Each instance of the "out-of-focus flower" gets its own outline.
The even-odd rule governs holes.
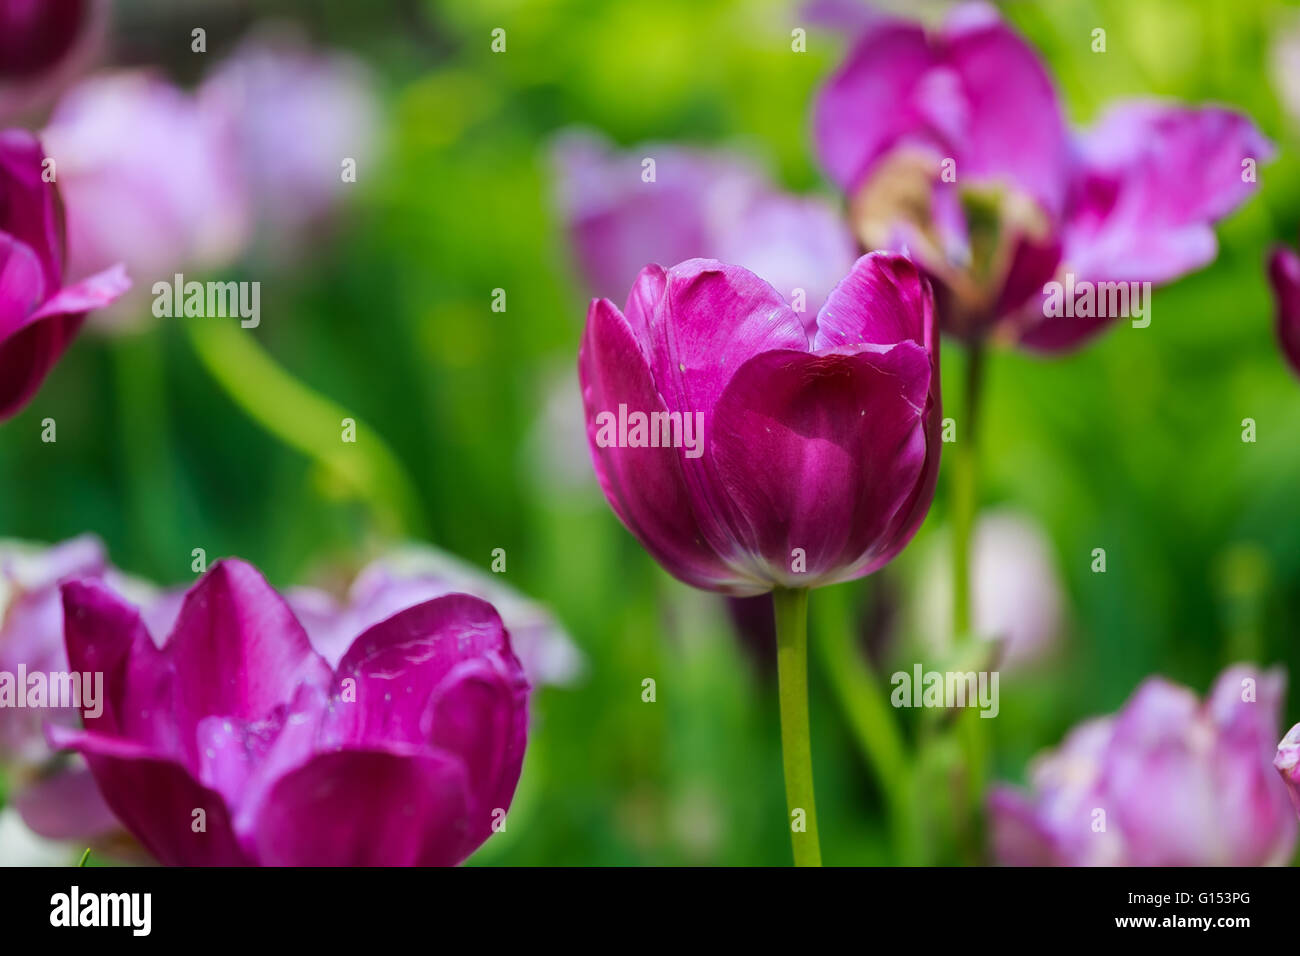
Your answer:
[[[1071,732],[1058,750],[1038,758],[1031,768],[1030,793],[997,786],[990,795],[994,854],[999,862],[1012,865],[1262,865],[1284,863],[1294,850],[1297,822],[1283,786],[1271,769],[1285,680],[1279,669],[1262,673],[1240,664],[1222,673],[1204,704],[1188,689],[1156,677],[1146,679],[1117,715],[1086,721]]]
[[[1281,775],[1286,785],[1288,793],[1298,813],[1300,813],[1300,724],[1296,724],[1279,743],[1274,760],[1274,766]]]
[[[0,117],[13,115],[43,102],[61,87],[92,59],[106,32],[108,0],[0,0]]]
[[[999,667],[1008,672],[1039,660],[1052,649],[1061,633],[1063,596],[1051,546],[1039,526],[1026,516],[1009,511],[994,511],[982,514],[975,531],[972,562],[974,573],[972,588],[974,631],[977,638],[998,640],[1000,646]],[[951,555],[948,547],[935,547],[927,559],[913,602],[913,616],[921,637],[935,653],[947,650],[952,634],[952,600]]]
[[[223,559],[189,591],[169,637],[159,647],[137,610],[103,584],[92,580],[64,585],[65,635],[72,669],[105,673],[105,712],[95,719],[83,711],[84,730],[50,728],[51,743],[83,753],[110,807],[133,834],[163,863],[190,865],[454,865],[485,841],[510,804],[520,772],[526,739],[528,685],[496,610],[478,598],[456,593],[408,608],[360,634],[334,668],[313,648],[290,608],[251,565]]]
[[[147,316],[147,296],[155,281],[172,282],[175,273],[187,269],[211,269],[229,264],[243,249],[248,233],[248,203],[236,154],[237,144],[233,129],[223,119],[202,108],[194,96],[145,71],[98,75],[75,86],[59,102],[44,135],[67,209],[67,240],[70,272],[78,277],[120,260],[137,282],[137,294],[127,298],[110,316],[122,322]]]
[[[623,313],[606,298],[592,301],[579,358],[589,445],[602,491],[624,524],[669,572],[693,586],[739,596],[759,594],[777,587],[810,588],[864,576],[888,562],[911,538],[930,506],[938,464],[940,411],[936,335],[930,289],[914,265],[903,257],[875,253],[860,259],[820,309],[812,336],[775,288],[743,268],[697,258],[670,268],[646,266],[632,289]]]
[[[102,578],[139,603],[151,621],[165,622],[175,612],[172,603],[144,583],[128,578],[109,566],[101,542],[87,534],[50,547],[15,541],[0,541],[0,673],[62,673],[68,671],[60,586],[71,579]],[[53,756],[41,727],[48,721],[75,728],[80,718],[73,708],[0,708],[0,760],[14,777],[13,803],[28,827],[45,838],[100,843],[118,827],[81,759]]]
[[[403,547],[367,565],[355,578],[344,601],[337,600],[329,591],[315,588],[293,588],[284,595],[317,651],[333,666],[337,665],[357,635],[406,608],[453,593],[467,593],[494,605],[510,635],[511,645],[531,685],[566,685],[577,679],[583,668],[582,657],[568,634],[546,609],[479,569],[432,547],[411,544]]]
[[[1139,318],[1128,287],[1085,305],[1086,289],[1099,283],[1139,283],[1165,283],[1210,262],[1218,252],[1212,224],[1243,202],[1255,189],[1254,164],[1268,160],[1274,149],[1246,116],[1226,109],[1147,102],[1119,103],[1085,134],[1071,138],[1050,79],[1032,49],[985,4],[966,4],[954,10],[937,33],[929,34],[917,23],[884,17],[873,19],[818,97],[814,124],[818,150],[829,176],[851,197],[853,226],[867,248],[907,249],[931,274],[943,329],[971,341],[995,332],[1037,351],[1058,351],[1075,347],[1122,315]],[[1048,283],[1061,283],[1060,297],[1078,295],[1081,302],[1056,305]]]
[[[42,838],[29,829],[12,807],[0,808],[0,860],[6,866],[37,867],[66,866],[76,861],[67,845]]]
[[[342,53],[314,51],[294,33],[286,30],[257,35],[243,42],[203,83],[198,95],[205,110],[222,119],[232,129],[237,161],[252,201],[259,228],[268,235],[268,250],[283,251],[287,240],[300,239],[305,228],[318,226],[351,185],[344,178],[344,160],[352,160],[363,176],[377,152],[379,106],[370,75],[360,61]]]
[[[797,305],[795,289],[804,290],[801,318],[809,328],[831,289],[849,270],[856,256],[855,242],[835,209],[819,199],[791,195],[777,190],[750,162],[730,153],[650,143],[619,151],[594,133],[570,132],[557,139],[552,153],[558,176],[559,207],[582,273],[596,296],[620,298],[648,262],[679,262],[702,256],[742,266],[771,283],[787,301]],[[644,159],[654,159],[654,181],[646,182]]]
[[[1293,249],[1279,246],[1274,249],[1269,262],[1269,273],[1276,305],[1276,327],[1278,339],[1285,359],[1296,374],[1300,376],[1300,258]]]
[[[88,311],[113,303],[130,285],[120,264],[72,285],[64,285],[65,273],[61,252],[62,216],[54,184],[45,178],[45,154],[36,138],[21,130],[0,131],[0,423],[14,415],[29,401],[77,333]]]

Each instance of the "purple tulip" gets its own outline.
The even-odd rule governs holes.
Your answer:
[[[1272,253],[1269,264],[1269,273],[1276,304],[1276,329],[1283,355],[1296,374],[1300,376],[1300,257],[1290,248],[1279,246]]]
[[[1144,682],[1117,715],[1089,720],[1075,729],[1056,752],[1040,757],[1031,768],[1031,792],[998,787],[990,795],[994,853],[999,862],[1012,865],[1261,865],[1287,862],[1295,846],[1297,823],[1284,788],[1270,768],[1286,678],[1277,670],[1260,673],[1246,666],[1235,666],[1222,673],[1204,704],[1190,690],[1155,677]]]
[[[113,311],[119,322],[148,312],[147,292],[160,280],[170,283],[178,270],[218,268],[230,264],[243,249],[248,233],[248,203],[240,170],[234,160],[236,137],[227,120],[201,108],[196,98],[156,76],[136,71],[96,76],[81,83],[61,98],[43,135],[51,157],[57,161],[58,180],[68,210],[67,235],[70,272],[77,277],[121,260],[139,283],[139,291]]]
[[[654,264],[643,269],[622,312],[606,298],[592,301],[579,360],[590,450],[602,490],[624,524],[665,568],[688,584],[737,596],[754,595],[779,587],[808,588],[864,576],[888,562],[910,539],[928,511],[938,468],[940,414],[937,341],[929,286],[910,260],[875,253],[860,259],[820,310],[811,337],[780,293],[750,271],[711,260],[693,259],[666,270]]]
[[[488,837],[510,804],[521,768],[526,736],[528,686],[497,612],[481,599],[457,593],[408,608],[359,634],[334,669],[314,649],[288,605],[249,564],[229,559],[218,563],[189,591],[168,639],[158,644],[136,609],[98,581],[71,582],[63,587],[66,641],[72,669],[104,673],[106,704],[98,719],[83,713],[84,731],[50,728],[51,742],[83,753],[109,805],[132,833],[165,865],[453,865],[463,860]]]
[[[701,256],[741,265],[770,282],[790,302],[801,307],[800,316],[808,328],[831,290],[857,258],[854,240],[835,209],[821,200],[779,192],[751,163],[731,153],[648,143],[626,150],[616,150],[596,134],[572,131],[557,140],[553,153],[558,175],[559,206],[580,268],[594,295],[619,298],[648,262],[680,262]],[[643,181],[643,159],[655,160],[655,181]],[[802,303],[797,302],[796,289],[803,290]]]
[[[120,264],[74,284],[65,286],[61,248],[62,216],[54,184],[44,180],[45,154],[36,138],[21,130],[0,131],[0,422],[13,416],[29,401],[77,333],[87,313],[117,299],[130,285]]]
[[[566,685],[577,679],[583,668],[583,659],[569,636],[547,610],[479,569],[428,546],[408,545],[368,564],[356,577],[342,603],[329,592],[315,588],[293,588],[284,595],[315,648],[333,667],[337,665],[357,635],[406,608],[452,593],[470,594],[494,605],[510,635],[512,647],[531,685]]]
[[[351,186],[344,178],[344,160],[356,162],[359,176],[369,175],[378,140],[378,103],[371,78],[361,61],[339,53],[314,51],[296,34],[289,32],[256,36],[243,42],[203,83],[198,95],[205,110],[221,119],[234,131],[235,158],[244,178],[259,225],[269,236],[268,251],[281,252],[306,229],[319,226]]]
[[[47,102],[87,67],[100,51],[107,32],[108,0],[0,0],[0,117],[11,117],[31,111]]]
[[[0,79],[24,79],[48,70],[69,54],[91,21],[93,10],[92,0],[0,0]]]
[[[867,247],[903,249],[923,263],[934,282],[941,326],[966,340],[997,333],[1036,351],[1073,349],[1121,316],[1144,321],[1129,296],[1148,293],[1141,283],[1165,283],[1212,261],[1218,249],[1211,225],[1243,202],[1255,189],[1254,165],[1272,156],[1272,146],[1245,116],[1226,109],[1145,102],[1121,103],[1082,136],[1070,136],[1050,77],[1032,49],[985,4],[956,7],[938,33],[930,35],[918,23],[883,17],[870,20],[848,57],[818,96],[814,126],[818,149],[827,173],[851,197],[854,226]],[[1079,290],[1100,283],[1138,283],[1120,298],[1076,310],[1053,305],[1049,282]]]
[[[29,673],[65,672],[68,668],[64,637],[64,618],[60,587],[66,580],[100,578],[142,605],[149,621],[165,623],[176,613],[171,601],[144,583],[128,578],[109,566],[101,542],[89,534],[47,548],[19,542],[0,542],[0,673],[17,674],[22,667]],[[41,726],[49,721],[70,727],[79,726],[80,716],[73,708],[32,709],[0,707],[0,762],[12,772],[12,802],[31,831],[50,839],[100,843],[119,828],[81,758],[54,760]]]

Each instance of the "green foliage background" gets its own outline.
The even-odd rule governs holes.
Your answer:
[[[355,567],[392,536],[419,537],[486,567],[493,547],[507,549],[509,582],[553,606],[582,647],[589,669],[577,687],[539,692],[527,769],[507,830],[472,861],[499,864],[785,863],[789,861],[774,684],[736,642],[719,601],[667,578],[620,526],[593,485],[556,482],[538,424],[551,383],[574,367],[586,301],[552,205],[546,146],[553,131],[571,124],[593,125],[625,145],[648,139],[738,146],[760,159],[787,188],[828,191],[811,155],[809,101],[842,52],[844,38],[810,29],[807,54],[790,52],[790,30],[804,22],[790,3],[663,0],[653,3],[477,0],[473,3],[268,3],[225,8],[210,19],[208,56],[219,56],[251,19],[282,15],[302,22],[320,43],[353,49],[374,67],[383,89],[387,136],[382,162],[365,170],[340,223],[293,269],[248,260],[228,277],[262,280],[262,327],[250,334],[275,366],[248,361],[241,342],[192,320],[164,320],[131,337],[82,336],[27,410],[0,430],[0,531],[49,542],[90,530],[103,536],[117,565],[166,584],[190,580],[191,548],[250,559],[283,588],[335,564]],[[1017,781],[1034,751],[1056,743],[1077,719],[1117,708],[1142,678],[1157,671],[1202,691],[1232,659],[1279,662],[1300,677],[1300,382],[1285,369],[1274,340],[1264,261],[1270,243],[1300,238],[1300,127],[1282,111],[1267,63],[1277,32],[1300,11],[1268,0],[1058,0],[1005,3],[1004,12],[1044,54],[1075,123],[1088,122],[1116,97],[1150,94],[1245,109],[1280,148],[1256,198],[1220,227],[1221,253],[1216,264],[1156,293],[1150,329],[1117,326],[1082,352],[1051,362],[1000,351],[990,361],[982,504],[1011,503],[1035,516],[1049,532],[1070,600],[1063,653],[1042,670],[1002,686],[1002,716],[992,726],[994,775]],[[822,839],[828,864],[895,860],[879,792],[822,670],[813,666],[812,717]],[[186,43],[194,5],[121,4],[125,57],[160,62],[181,80],[196,74]],[[884,575],[905,594],[917,572],[916,554],[946,519],[944,482],[920,540]],[[359,464],[340,461],[334,409],[278,378],[275,367],[360,422]],[[944,347],[944,393],[960,395],[961,354]],[[872,581],[835,588],[829,602],[868,601]],[[507,28],[508,53],[489,51],[491,28]],[[40,421],[58,420],[58,444],[40,443]],[[1089,572],[1092,548],[1107,548],[1107,574]],[[1107,29],[1107,53],[1090,51],[1091,30]],[[490,311],[492,289],[507,289],[507,312]],[[1300,719],[1300,693],[1291,692],[1285,725]],[[657,702],[641,702],[643,678],[657,680]],[[1241,442],[1245,417],[1257,421],[1258,443]]]

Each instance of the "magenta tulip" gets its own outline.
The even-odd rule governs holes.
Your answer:
[[[624,524],[665,568],[688,584],[733,595],[754,595],[778,588],[810,588],[863,576],[891,560],[913,535],[930,505],[939,458],[937,346],[930,289],[911,261],[877,253],[860,259],[823,305],[811,337],[779,292],[745,269],[709,260],[691,260],[669,269],[648,265],[632,288],[624,313],[605,298],[591,304],[579,362],[590,449],[602,490]]]
[[[83,753],[109,805],[131,832],[163,863],[191,865],[451,865],[462,861],[488,837],[509,807],[524,757],[528,685],[495,609],[480,599],[457,593],[405,609],[359,634],[334,669],[316,652],[288,606],[254,568],[237,560],[220,561],[190,590],[168,638],[157,642],[136,609],[98,581],[74,582],[64,587],[66,641],[72,669],[104,673],[106,705],[97,719],[83,711],[84,730],[51,729],[52,742]]]
[[[1000,863],[1016,865],[1061,865],[1206,866],[1278,864],[1288,861],[1295,846],[1297,822],[1284,787],[1271,768],[1285,683],[1281,671],[1258,672],[1244,665],[1226,669],[1203,704],[1191,690],[1154,677],[1144,682],[1117,715],[1090,720],[1078,726],[1056,752],[1040,757],[1032,767],[1030,792],[996,787],[990,798],[994,854]]]
[[[64,285],[64,264],[62,258],[62,214],[54,185],[46,174],[46,156],[37,140],[23,130],[0,131],[0,422],[13,416],[29,401],[77,333],[88,311],[110,304],[130,287],[122,266],[114,266],[72,285]]]
[[[1271,157],[1273,148],[1248,118],[1229,109],[1134,101],[1113,107],[1090,131],[1075,137],[1067,131],[1056,92],[1036,53],[985,4],[957,7],[935,35],[913,22],[883,17],[870,20],[846,60],[818,96],[814,131],[824,168],[850,198],[855,229],[868,248],[903,248],[922,262],[935,284],[940,321],[946,331],[973,342],[993,333],[1040,352],[1075,348],[1122,316],[1144,324],[1150,317],[1147,283],[1165,283],[1212,261],[1218,249],[1212,226],[1255,192],[1256,166]],[[1125,284],[1121,301],[1118,288],[1097,299],[1097,284]]]
[[[1291,368],[1300,376],[1300,258],[1295,251],[1284,246],[1278,246],[1273,251],[1269,264],[1269,273],[1275,300],[1276,316],[1276,332],[1283,355]]]
[[[70,274],[87,275],[120,260],[139,284],[137,291],[103,318],[120,324],[149,314],[149,293],[156,281],[172,282],[176,272],[219,268],[230,264],[243,250],[248,236],[249,204],[241,171],[234,157],[237,140],[228,120],[202,108],[196,98],[153,73],[129,71],[98,75],[81,82],[60,99],[43,134],[50,155],[57,161],[58,180],[67,208],[67,239]]]

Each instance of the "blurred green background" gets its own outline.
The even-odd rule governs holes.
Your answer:
[[[553,206],[546,145],[557,128],[588,124],[624,145],[649,139],[739,146],[791,190],[827,192],[810,151],[810,97],[843,52],[844,38],[810,28],[807,54],[791,53],[790,30],[805,23],[792,3],[679,0],[640,3],[478,0],[468,3],[119,4],[119,61],[158,63],[184,83],[200,69],[180,38],[202,21],[215,57],[255,21],[276,15],[301,22],[318,44],[353,50],[375,69],[384,97],[386,140],[381,163],[364,172],[337,228],[290,270],[248,260],[225,277],[262,281],[262,327],[250,334],[280,370],[248,360],[232,340],[195,326],[222,320],[167,319],[129,337],[82,336],[25,412],[0,431],[0,527],[6,536],[55,541],[89,530],[103,537],[117,566],[165,584],[189,581],[192,548],[250,559],[283,588],[339,563],[354,568],[391,538],[425,539],[486,568],[496,547],[508,551],[508,583],[552,606],[581,646],[589,667],[578,686],[538,693],[528,762],[507,833],[489,840],[473,864],[788,863],[774,681],[736,641],[720,600],[670,580],[620,526],[593,483],[582,446],[574,367],[586,300]],[[1265,0],[1056,0],[1002,5],[1052,69],[1074,123],[1087,123],[1114,97],[1151,94],[1245,109],[1280,148],[1257,197],[1222,225],[1216,264],[1156,293],[1149,329],[1118,324],[1094,345],[1057,361],[1000,352],[991,358],[985,414],[983,506],[1012,503],[1048,530],[1069,600],[1062,653],[1029,675],[1003,678],[1001,719],[992,722],[994,776],[1020,781],[1027,760],[1084,716],[1116,709],[1145,675],[1158,672],[1203,692],[1223,664],[1239,659],[1281,663],[1300,676],[1300,384],[1282,365],[1263,265],[1270,243],[1300,238],[1300,128],[1284,111],[1269,67],[1271,43],[1300,10]],[[812,722],[822,841],[828,864],[894,860],[879,793],[822,667],[812,666]],[[905,594],[919,570],[917,555],[946,520],[944,477],[919,541],[879,577]],[[875,579],[812,595],[813,619],[871,600]],[[960,395],[961,355],[944,350],[944,393]],[[359,420],[359,442],[341,453],[335,430],[342,414]],[[1281,731],[1300,718],[1300,694],[1292,691]],[[58,443],[39,441],[43,418],[58,420]],[[1107,574],[1090,573],[1094,547],[1107,549]],[[490,52],[492,28],[507,29],[507,53]],[[1108,52],[1091,52],[1090,30],[1106,28]],[[338,407],[312,404],[281,373]],[[1242,419],[1257,421],[1258,442],[1242,443]],[[642,702],[642,679],[657,681],[657,701]],[[490,310],[495,288],[507,290],[506,312]]]

